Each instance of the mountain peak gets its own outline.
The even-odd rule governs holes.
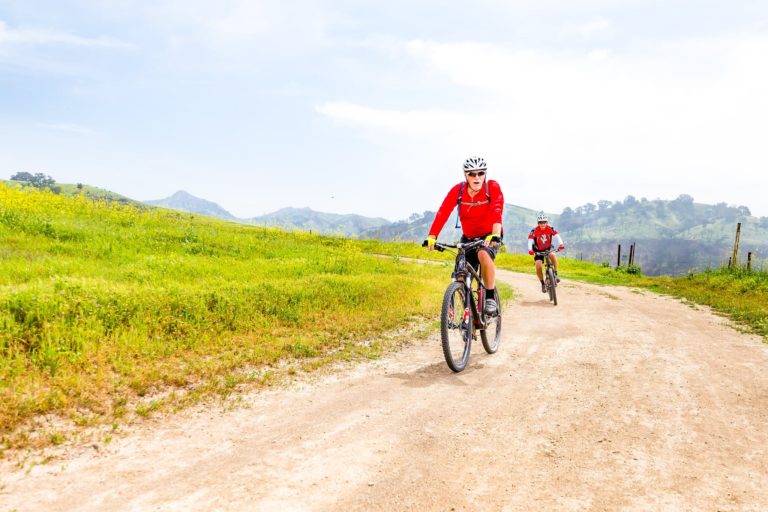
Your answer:
[[[237,220],[234,216],[216,203],[196,197],[183,190],[179,190],[172,195],[164,199],[144,201],[145,205],[160,206],[172,209],[184,211],[197,214],[210,216],[228,220]]]

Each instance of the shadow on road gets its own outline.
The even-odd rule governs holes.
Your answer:
[[[518,306],[525,307],[529,307],[544,308],[542,307],[552,308],[553,306],[549,299],[545,297],[541,300],[537,301],[521,301],[517,303]]]
[[[473,362],[471,358],[466,369],[459,373],[454,373],[447,365],[444,361],[436,362],[419,368],[411,372],[395,373],[389,374],[385,377],[402,380],[405,386],[420,388],[427,387],[436,384],[448,384],[456,386],[465,386],[470,385],[462,378],[476,371],[485,368],[482,363]]]

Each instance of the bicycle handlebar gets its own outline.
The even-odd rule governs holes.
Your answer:
[[[484,244],[484,239],[478,239],[473,241],[464,243],[449,244],[441,242],[435,242],[434,248],[441,252],[447,249],[463,249],[465,250],[470,249],[476,246]],[[428,243],[426,240],[422,243],[422,247],[428,247]]]
[[[557,249],[548,249],[544,251],[534,251],[534,255],[541,256],[545,257],[551,253],[556,252],[554,253],[561,252]]]

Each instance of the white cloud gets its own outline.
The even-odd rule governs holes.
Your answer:
[[[71,123],[42,123],[37,126],[43,129],[74,134],[81,135],[95,135],[99,132],[88,127]]]
[[[376,131],[376,138],[410,136],[418,131],[420,138],[412,143],[411,151],[415,154],[427,147],[481,148],[487,158],[528,175],[552,176],[561,186],[551,199],[560,207],[603,198],[619,199],[628,193],[655,198],[668,192],[692,194],[698,200],[729,200],[720,185],[739,180],[767,187],[768,156],[764,153],[765,121],[768,116],[768,70],[761,64],[768,59],[768,36],[738,37],[711,40],[692,40],[646,49],[643,55],[604,49],[573,51],[524,50],[482,43],[441,43],[416,40],[407,45],[407,52],[435,74],[455,85],[472,108],[451,107],[439,112],[381,110],[371,106],[341,102],[326,104],[316,109],[322,114]],[[761,199],[756,195],[747,203],[754,208]],[[727,191],[738,198],[747,194],[742,190]]]
[[[167,36],[169,44],[177,49],[182,47],[207,48],[239,54],[248,53],[251,58],[267,53],[315,49],[328,43],[330,29],[344,22],[316,0],[259,0],[223,0],[216,2],[179,0],[149,1],[140,10],[142,19],[160,29]]]
[[[565,38],[578,37],[587,39],[599,34],[610,32],[613,27],[613,21],[603,18],[598,18],[582,24],[565,28],[561,33],[561,37]]]
[[[61,45],[85,47],[114,48],[130,48],[132,45],[109,38],[89,38],[63,32],[37,28],[10,28],[7,23],[0,20],[0,45],[16,44],[19,45]]]
[[[443,131],[446,126],[460,125],[469,121],[469,116],[459,113],[440,111],[402,111],[378,109],[347,102],[327,102],[316,107],[317,112],[324,115],[342,122],[387,130],[393,133],[406,135],[418,133],[424,135],[438,131]]]

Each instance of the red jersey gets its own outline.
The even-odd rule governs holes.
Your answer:
[[[487,187],[483,185],[480,190],[474,197],[470,197],[467,184],[464,186],[459,207],[459,217],[464,236],[468,238],[476,238],[485,236],[492,233],[493,224],[502,223],[504,200],[499,184],[494,180],[488,180]],[[438,211],[429,231],[429,235],[438,236],[444,225],[457,205],[462,183],[458,183],[449,191]]]
[[[552,244],[553,238],[557,236],[558,232],[553,227],[548,224],[545,228],[541,228],[538,226],[531,230],[528,239],[533,241],[533,249],[536,251],[544,251],[550,248]]]

